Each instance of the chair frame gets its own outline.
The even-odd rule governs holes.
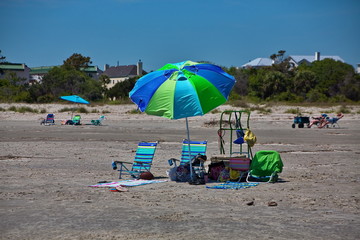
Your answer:
[[[53,114],[47,114],[46,118],[40,123],[46,125],[44,126],[55,125],[55,115]],[[49,119],[49,115],[52,115],[51,119],[50,117]]]

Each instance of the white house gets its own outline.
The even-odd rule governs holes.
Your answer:
[[[344,62],[344,61],[341,57],[337,56],[322,56],[321,57],[320,52],[315,52],[315,54],[311,56],[312,55],[291,55],[289,56],[290,62],[294,64],[295,68],[296,67],[303,63],[310,64],[315,61],[323,60],[329,58],[327,59],[332,59],[336,61],[339,61]],[[241,66],[241,68],[259,68],[269,66],[273,66],[271,65],[275,63],[274,62],[273,60],[269,58],[257,58]]]

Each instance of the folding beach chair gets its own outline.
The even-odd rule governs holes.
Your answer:
[[[103,124],[101,123],[105,120],[105,116],[100,116],[99,119],[95,120],[91,120],[91,124],[97,126],[99,126]]]
[[[248,182],[252,181],[261,182],[276,182],[278,179],[278,173],[282,173],[283,164],[280,155],[277,151],[269,150],[263,150],[257,152],[251,161],[250,170],[248,173],[246,180]]]
[[[206,159],[206,155],[207,141],[190,141],[190,156],[189,153],[189,141],[185,139],[182,144],[181,159],[172,158],[168,160],[170,166],[174,165],[174,170],[176,168],[177,180],[183,182],[190,180],[190,159],[192,162],[192,168],[194,173],[193,177],[196,176],[202,178],[205,172],[204,166],[204,162]],[[177,166],[177,162],[179,162],[179,167]]]
[[[180,162],[179,165],[184,165],[188,164],[190,160],[192,160],[195,156],[199,154],[202,155],[206,155],[207,141],[190,141],[190,157],[189,154],[189,141],[185,139],[184,138],[182,145],[181,159],[180,160],[173,158],[169,159],[168,161],[171,167],[174,163],[176,167],[177,165],[177,163],[175,162],[179,161]]]
[[[80,123],[81,119],[81,116],[79,115],[75,115],[72,120],[74,126],[75,125],[81,125],[81,121]]]
[[[53,114],[47,114],[46,119],[42,120],[40,124],[43,125],[41,124],[48,125],[55,125],[55,121],[54,119],[55,115]]]
[[[133,163],[129,162],[121,161],[113,161],[112,164],[113,169],[115,170],[117,169],[117,165],[119,165],[119,179],[121,179],[123,174],[125,175],[129,175],[133,178],[139,179],[141,173],[146,172],[150,172],[151,167],[155,152],[158,142],[140,142],[137,149]],[[131,164],[131,169],[130,167]]]

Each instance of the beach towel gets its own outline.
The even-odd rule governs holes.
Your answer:
[[[256,186],[260,183],[256,183],[238,182],[228,182],[213,186],[206,186],[206,188],[213,189],[232,189],[236,190],[240,189],[249,188],[255,186]]]
[[[105,183],[101,183],[93,185],[88,186],[91,187],[111,187],[113,188],[119,186],[123,186],[130,187],[143,185],[148,184],[165,182],[168,180],[148,180],[138,179],[140,180],[135,179],[133,180],[125,180],[113,182]]]

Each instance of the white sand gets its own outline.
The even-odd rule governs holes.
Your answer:
[[[284,171],[280,175],[282,182],[238,190],[216,190],[184,183],[169,182],[133,187],[127,192],[112,193],[107,189],[86,187],[101,181],[116,181],[119,173],[111,169],[111,160],[132,160],[137,142],[155,140],[160,142],[151,172],[159,179],[166,179],[167,159],[180,156],[181,140],[186,137],[185,120],[172,120],[141,114],[126,114],[137,107],[133,105],[87,107],[90,112],[95,109],[100,113],[81,114],[84,124],[98,118],[104,110],[107,118],[104,126],[97,127],[89,125],[75,126],[60,125],[60,119],[70,119],[71,113],[58,113],[59,109],[73,105],[44,104],[28,106],[56,114],[57,125],[53,126],[40,126],[40,119],[47,114],[0,112],[0,162],[1,166],[0,215],[0,239],[291,239],[357,239],[360,234],[359,203],[359,181],[360,127],[358,107],[353,107],[352,112],[339,121],[341,129],[291,128],[293,115],[284,113],[288,107],[280,106],[272,107],[272,114],[265,115],[255,112],[251,114],[250,127],[259,139],[252,152],[268,149],[279,151],[284,163]],[[190,133],[193,140],[208,140],[208,157],[219,153],[217,132],[218,126],[205,126],[206,122],[219,120],[220,112],[199,117],[189,118]],[[311,117],[338,107],[323,109],[311,108],[301,109]],[[10,106],[26,106],[22,104],[0,104],[5,110]],[[227,105],[219,107],[219,111],[233,109]],[[267,206],[269,201],[275,201],[278,205],[274,207]]]

